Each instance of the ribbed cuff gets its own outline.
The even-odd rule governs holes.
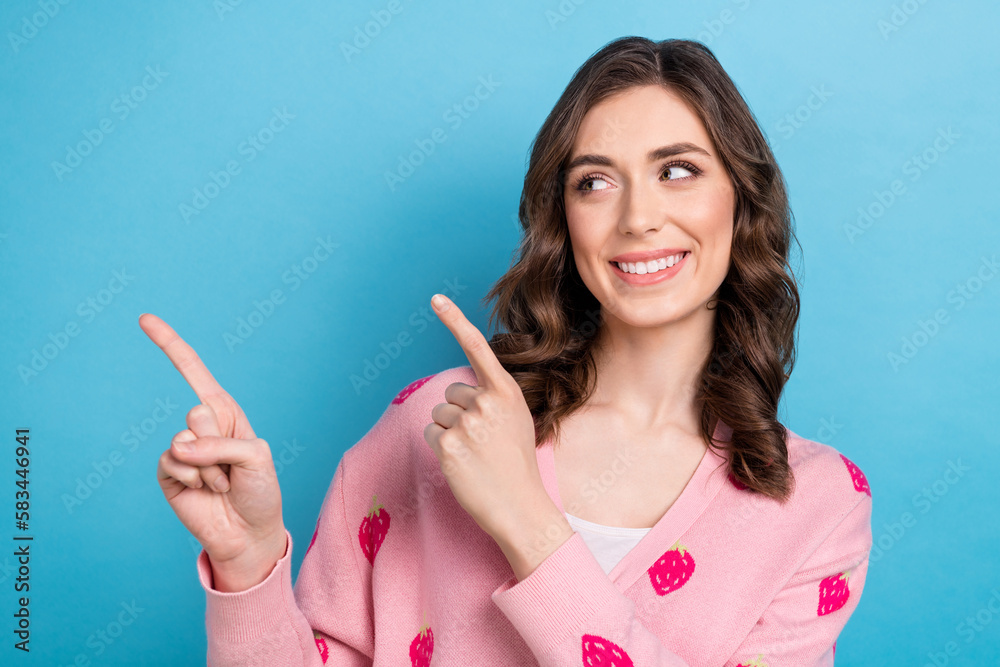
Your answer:
[[[568,638],[580,635],[584,626],[612,599],[621,595],[578,533],[574,532],[572,536],[550,555],[527,577],[519,582],[514,575],[491,593],[492,599],[518,631],[535,656],[545,655]]]
[[[287,601],[294,598],[291,579],[292,538],[286,527],[287,546],[285,555],[276,562],[275,566],[265,579],[251,588],[237,592],[222,592],[213,588],[213,573],[207,552],[203,549],[196,560],[199,580],[206,594],[206,628],[209,636],[228,642],[243,642],[253,640],[269,634],[288,614]]]

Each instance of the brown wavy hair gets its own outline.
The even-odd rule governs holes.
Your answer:
[[[600,304],[582,281],[574,262],[563,202],[564,168],[582,120],[589,109],[606,98],[636,86],[659,85],[683,99],[703,122],[736,191],[730,268],[716,295],[715,340],[702,370],[696,400],[700,408],[701,437],[730,460],[730,477],[748,488],[784,503],[795,484],[787,458],[786,429],[777,419],[778,400],[795,362],[795,333],[799,310],[799,292],[788,262],[789,243],[795,239],[784,180],[768,144],[746,102],[712,52],[700,42],[674,39],[657,42],[634,36],[613,40],[591,56],[577,71],[534,138],[519,205],[519,219],[523,234],[510,268],[492,287],[482,303],[496,300],[489,317],[491,329],[498,320],[506,331],[494,334],[489,343],[499,361],[518,382],[535,421],[537,447],[558,430],[560,420],[584,405],[596,387],[596,367],[593,349],[602,320]],[[730,440],[716,443],[712,437],[719,418],[733,430]]]

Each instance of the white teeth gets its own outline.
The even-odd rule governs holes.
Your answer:
[[[634,262],[624,263],[616,262],[616,264],[621,270],[629,273],[641,275],[649,273],[654,273],[666,268],[671,267],[677,263],[683,258],[685,253],[679,254],[646,262],[632,263]]]

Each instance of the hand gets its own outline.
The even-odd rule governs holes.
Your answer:
[[[263,580],[286,551],[287,543],[282,517],[280,490],[269,447],[264,440],[257,438],[240,406],[217,382],[191,347],[178,336],[170,326],[152,314],[143,314],[139,320],[140,327],[164,352],[202,401],[187,414],[187,428],[175,435],[170,446],[159,458],[157,477],[166,499],[183,524],[203,546],[211,559],[216,578],[215,587],[219,590],[243,590]]]
[[[457,501],[482,529],[503,547],[516,542],[514,535],[532,525],[541,508],[557,510],[542,485],[535,450],[535,432],[533,418],[517,382],[503,367],[490,348],[489,343],[453,302],[441,296],[447,306],[443,312],[435,307],[435,312],[454,336],[465,353],[476,375],[479,386],[474,387],[456,381],[445,389],[446,403],[437,404],[431,411],[432,423],[425,428],[424,437],[442,464],[442,471]]]

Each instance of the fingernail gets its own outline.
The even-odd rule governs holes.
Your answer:
[[[439,312],[446,312],[450,308],[450,304],[445,297],[439,294],[435,294],[432,298],[432,303]]]
[[[193,441],[175,441],[174,446],[179,452],[184,453],[189,453],[194,451],[194,445]]]
[[[228,490],[229,486],[228,482],[224,476],[220,476],[215,480],[214,485],[215,489],[220,492],[224,492]]]

